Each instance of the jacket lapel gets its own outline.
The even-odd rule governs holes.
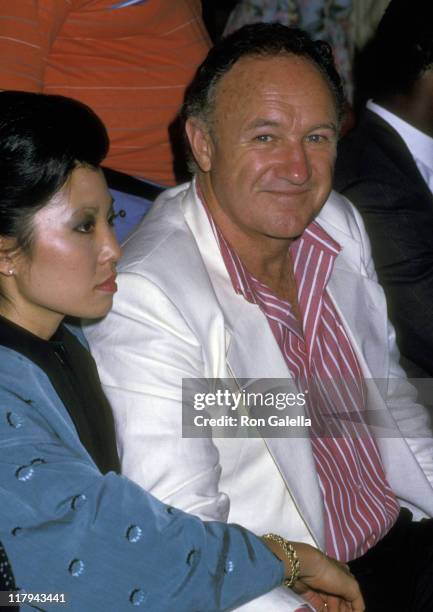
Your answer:
[[[333,223],[332,215],[327,212],[325,220],[322,214],[317,218],[317,222],[331,235],[342,248],[341,252],[337,257],[327,289],[359,361],[370,366],[364,374],[368,378],[384,378],[388,369],[387,335],[388,331],[387,312],[384,292],[376,280],[368,277],[361,256],[359,243],[353,239],[350,235],[343,232]],[[362,338],[362,347],[359,343]]]
[[[395,171],[398,172],[400,182],[412,193],[415,186],[433,206],[433,197],[429,188],[419,171],[414,159],[405,143],[396,130],[378,115],[366,109],[361,125],[366,132],[371,134],[374,139],[379,143],[390,164],[395,165]]]
[[[193,189],[183,200],[183,209],[186,220],[194,236],[208,272],[225,321],[227,373],[237,379],[239,387],[244,387],[248,380],[263,380],[263,386],[267,385],[265,379],[283,379],[290,385],[290,374],[266,319],[259,307],[246,301],[242,296],[235,293],[217,243],[202,205],[197,199]],[[323,502],[319,486],[310,442],[307,437],[266,438],[265,442],[290,493],[294,502],[318,545],[324,547]]]

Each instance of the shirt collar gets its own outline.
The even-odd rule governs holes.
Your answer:
[[[260,282],[252,276],[237,254],[235,250],[226,239],[214,219],[208,207],[203,194],[197,181],[194,182],[196,192],[198,199],[202,204],[208,217],[212,230],[217,241],[228,273],[234,289],[236,293],[240,294],[250,302],[255,303],[257,302],[253,285],[254,281],[258,283]],[[314,247],[330,255],[334,260],[342,248],[315,220],[307,226],[302,235],[289,247],[294,261],[301,242],[305,241]]]
[[[375,103],[371,99],[367,103],[367,108],[379,116],[391,126],[399,135],[403,140],[408,148],[412,156],[433,170],[433,138],[419,130],[390,111]]]

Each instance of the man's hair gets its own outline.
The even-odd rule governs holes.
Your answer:
[[[62,96],[16,91],[2,91],[0,95],[0,236],[16,237],[18,247],[29,250],[31,242],[33,217],[65,183],[72,172],[79,164],[97,168],[108,151],[108,137],[104,125],[91,109],[79,102]]]
[[[338,118],[342,117],[345,99],[341,80],[336,70],[330,45],[323,41],[313,41],[307,33],[301,30],[274,23],[257,23],[244,26],[218,42],[209,52],[205,60],[199,67],[193,80],[187,89],[181,113],[183,122],[192,117],[197,117],[210,126],[215,97],[216,87],[220,80],[234,65],[237,61],[244,57],[273,57],[283,55],[294,55],[304,58],[312,63],[324,77],[334,95]]]
[[[372,39],[361,54],[359,65],[360,87],[365,90],[366,97],[379,97],[396,94],[406,94],[410,92],[413,86],[426,70],[433,66],[433,0],[392,0],[384,14]]]

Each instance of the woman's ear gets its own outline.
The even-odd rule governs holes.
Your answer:
[[[15,261],[18,250],[16,240],[15,238],[0,236],[0,274],[7,276],[12,276],[15,272]]]

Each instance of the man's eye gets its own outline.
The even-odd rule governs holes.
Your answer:
[[[107,217],[107,221],[110,226],[113,227],[114,225],[115,220],[117,216],[118,215],[113,212]]]
[[[255,137],[255,140],[259,142],[268,143],[266,142],[271,142],[273,138],[273,136],[269,134],[260,134]]]
[[[319,134],[312,134],[308,136],[307,139],[309,142],[318,143],[323,143],[328,141],[329,140],[327,136]]]

